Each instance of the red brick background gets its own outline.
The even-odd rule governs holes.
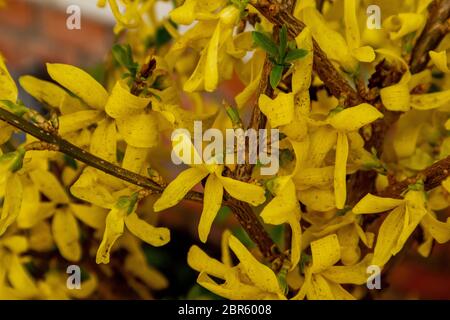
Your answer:
[[[110,48],[113,39],[112,26],[91,19],[82,15],[81,30],[67,30],[66,25],[67,15],[64,10],[47,6],[44,1],[30,3],[23,0],[9,0],[7,6],[0,10],[0,51],[6,58],[9,66],[13,71],[21,73],[42,68],[46,62],[56,62],[67,63],[87,67],[91,66],[101,61]]]

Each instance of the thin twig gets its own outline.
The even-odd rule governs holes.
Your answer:
[[[352,88],[348,82],[333,65],[325,53],[320,47],[317,42],[313,38],[314,59],[314,69],[315,71],[333,96],[343,101],[346,106],[355,106],[364,102],[364,101],[357,91]],[[296,38],[306,26],[305,24],[294,17],[289,9],[288,5],[279,2],[275,0],[255,0],[251,3],[259,12],[275,25],[280,26],[285,25],[291,38]]]
[[[154,193],[161,193],[163,188],[152,180],[146,177],[125,169],[118,166],[96,156],[80,148],[52,133],[38,127],[16,115],[0,107],[0,119],[5,122],[33,136],[41,141],[54,146],[58,151],[63,153],[92,167],[118,178],[122,180],[141,187],[150,190]],[[189,192],[185,199],[196,201],[202,201],[203,195],[197,192]]]

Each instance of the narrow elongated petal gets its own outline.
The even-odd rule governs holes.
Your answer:
[[[165,228],[157,228],[149,224],[143,220],[138,217],[136,213],[130,213],[125,219],[125,223],[129,231],[140,239],[149,244],[156,247],[162,246],[166,244],[170,241],[170,233],[169,229]]]
[[[65,210],[58,210],[55,214],[53,218],[52,227],[52,231],[55,242],[62,256],[69,261],[75,262],[80,260],[81,256],[81,247],[79,243],[79,238],[80,236],[77,222],[73,215],[69,211]]]
[[[122,164],[122,168],[126,169],[133,172],[140,173],[144,166],[148,153],[149,150],[146,148],[137,148],[130,145],[128,145],[125,152],[124,158]]]
[[[20,179],[16,174],[12,174],[8,179],[6,183],[6,190],[4,200],[3,208],[0,215],[0,235],[3,235],[7,229],[17,218],[20,212],[22,203],[23,192],[23,188]]]
[[[70,209],[73,215],[78,219],[82,221],[82,222],[90,227],[97,229],[101,229],[104,227],[107,214],[107,210],[99,207],[90,205],[74,204],[70,204]]]
[[[0,100],[7,100],[11,101],[15,103],[17,99],[18,95],[18,91],[17,87],[8,70],[5,64],[3,56],[0,55],[0,84],[1,82],[0,91]]]
[[[99,123],[92,136],[90,150],[91,153],[107,161],[114,163],[116,162],[117,150],[117,144],[116,127],[114,122],[109,119],[105,119]]]
[[[200,220],[198,228],[199,236],[201,241],[205,243],[206,242],[213,222],[221,206],[223,198],[223,187],[219,179],[214,175],[210,175],[207,180],[205,187],[203,209]]]
[[[418,110],[430,110],[439,108],[447,106],[450,101],[450,90],[433,93],[418,95],[411,95],[411,107]]]
[[[423,191],[410,191],[405,195],[406,204],[405,209],[405,213],[408,222],[405,224],[394,249],[393,254],[398,253],[402,248],[406,242],[409,237],[417,227],[422,219],[427,213],[425,194]]]
[[[373,122],[378,119],[382,118],[383,114],[374,107],[365,103],[360,105],[353,107],[345,109],[332,116],[328,120],[329,124],[338,130],[347,131],[356,131],[364,126]]]
[[[34,170],[29,173],[29,175],[34,184],[38,187],[39,191],[52,201],[56,203],[63,204],[69,203],[69,197],[64,189],[61,184],[53,174],[45,170],[37,169],[39,170]]]
[[[311,242],[310,246],[312,255],[312,261],[311,272],[315,273],[319,273],[327,269],[337,263],[340,259],[340,247],[337,235],[336,234],[332,234],[321,239]]]
[[[222,31],[222,24],[223,23],[219,22],[209,43],[206,54],[205,71],[205,90],[209,92],[213,92],[217,88],[219,81],[219,71],[218,60],[220,39]]]
[[[252,184],[243,182],[227,177],[220,176],[219,178],[223,186],[228,193],[234,198],[248,203],[254,206],[262,204],[265,200],[265,192],[263,188],[259,186]]]
[[[117,123],[120,134],[121,134],[126,142],[131,145],[138,148],[149,148],[153,147],[157,145],[159,141],[159,136],[158,125],[157,120],[153,112],[147,114],[143,113],[138,115],[124,118],[117,119]]]
[[[296,39],[297,47],[308,51],[308,55],[300,59],[296,60],[294,64],[294,71],[292,77],[292,92],[296,93],[307,90],[311,84],[311,77],[313,65],[313,46],[311,30],[308,26],[299,34]]]
[[[327,280],[323,277],[321,275],[313,274],[311,280],[310,288],[307,292],[306,295],[309,301],[310,300],[333,300],[335,299]]]
[[[336,207],[342,210],[345,205],[347,195],[346,188],[346,170],[349,148],[347,134],[339,132],[338,135],[336,151],[335,171],[334,178],[334,186],[336,202]]]
[[[450,241],[450,219],[447,219],[447,222],[445,223],[438,220],[430,213],[427,213],[423,218],[421,222],[422,227],[440,244]]]
[[[65,90],[55,84],[48,81],[41,80],[32,76],[23,76],[19,78],[19,82],[23,89],[37,100],[51,107],[55,108],[59,108],[63,99],[66,94]]]
[[[321,273],[324,277],[333,282],[341,284],[354,284],[361,285],[366,283],[368,275],[367,272],[367,268],[370,264],[373,257],[371,254],[365,257],[362,261],[356,264],[349,266],[333,266],[329,268]]]
[[[174,206],[180,202],[187,193],[190,190],[209,174],[209,172],[200,168],[189,168],[178,175],[178,177],[169,184],[164,191],[161,196],[154,204],[154,210],[158,212]]]
[[[281,291],[278,282],[277,278],[273,271],[268,267],[260,263],[245,247],[236,237],[230,235],[229,244],[231,249],[236,255],[241,263],[241,266],[245,273],[247,275],[254,285],[260,288],[265,291],[274,293],[278,293]]]
[[[123,234],[124,230],[124,217],[126,212],[117,208],[113,208],[108,215],[106,219],[106,226],[103,237],[102,241],[98,249],[96,257],[96,263],[99,264],[103,263],[108,264],[110,260],[110,254],[112,247],[118,238]]]
[[[31,275],[27,272],[25,268],[20,261],[18,255],[12,255],[10,260],[10,264],[8,270],[8,279],[14,289],[17,289],[20,293],[22,295],[29,299],[33,299],[38,292],[36,285]]]
[[[94,78],[84,71],[74,66],[63,64],[47,64],[47,70],[52,79],[76,95],[91,107],[96,109],[103,110],[107,102],[108,96],[107,92]]]
[[[102,119],[102,111],[98,110],[85,110],[60,116],[58,119],[59,123],[59,128],[58,132],[62,135],[82,129],[86,128]]]
[[[282,187],[272,201],[266,205],[260,215],[264,222],[269,224],[278,225],[285,223],[290,225],[292,234],[291,253],[291,261],[293,269],[297,265],[300,259],[301,243],[300,211],[299,203],[297,199],[295,187],[293,182],[290,178],[287,183]]]
[[[345,31],[347,43],[350,49],[359,48],[361,44],[361,40],[357,17],[357,7],[356,0],[344,0],[344,13]]]
[[[229,268],[219,261],[210,257],[202,250],[197,246],[193,245],[190,249],[188,253],[188,263],[190,267],[199,272],[205,272],[213,276],[221,279],[225,279],[225,275]]]
[[[371,194],[367,194],[364,198],[359,201],[354,207],[352,211],[356,214],[364,214],[379,213],[391,210],[405,203],[405,201],[401,199],[385,198],[376,196]]]
[[[388,261],[392,255],[394,248],[403,229],[404,221],[405,208],[402,206],[396,208],[389,214],[382,224],[379,231],[377,240],[374,251],[374,256],[371,264],[381,267],[385,265]]]
[[[98,176],[95,170],[96,169],[88,168],[87,167],[78,180],[73,184],[70,190],[72,195],[80,199],[90,203],[94,204],[103,208],[111,208],[115,201],[114,197],[112,195],[110,190],[99,182]]]

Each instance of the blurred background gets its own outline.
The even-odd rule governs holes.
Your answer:
[[[5,58],[12,75],[17,79],[18,75],[30,74],[44,79],[48,79],[45,69],[45,62],[55,62],[71,64],[82,67],[94,74],[102,72],[101,64],[108,53],[114,40],[112,31],[114,20],[109,10],[96,8],[96,0],[9,0],[7,6],[0,9],[0,51]],[[168,289],[155,295],[158,298],[214,297],[195,284],[196,274],[186,264],[186,255],[190,245],[198,243],[197,230],[198,217],[201,207],[187,204],[161,216],[161,224],[172,229],[172,242],[163,248],[148,247],[149,262],[167,276],[171,283]],[[427,259],[422,258],[413,250],[404,256],[401,261],[393,267],[385,284],[390,286],[384,288],[375,296],[382,299],[450,299],[450,243],[443,245],[435,244],[431,256]],[[212,230],[210,247],[205,250],[215,256],[220,256],[220,235],[224,228],[229,228],[250,246],[250,242],[231,216],[227,208],[223,208]],[[81,30],[70,30],[66,29],[67,7],[74,4],[80,6],[82,15],[81,22]],[[225,95],[232,95],[241,87],[231,80],[223,89]],[[32,101],[22,93],[21,98],[26,103]],[[167,13],[167,7],[161,7],[161,14]],[[270,230],[276,238],[277,229]]]

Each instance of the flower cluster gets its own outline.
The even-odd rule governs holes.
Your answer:
[[[418,72],[410,67],[411,50],[424,29],[429,14],[426,8],[433,0],[402,1],[365,1],[347,0],[328,2],[320,9],[314,0],[298,1],[290,17],[303,27],[295,37],[292,26],[281,24],[257,0],[194,0],[176,1],[169,17],[159,18],[154,0],[99,0],[99,7],[109,6],[117,20],[114,32],[120,36],[106,64],[107,78],[100,82],[76,66],[48,63],[47,70],[52,82],[25,75],[19,79],[20,86],[50,112],[47,118],[24,106],[18,97],[18,88],[0,56],[0,108],[31,123],[43,135],[53,135],[77,148],[82,154],[61,154],[61,146],[39,142],[38,132],[18,141],[14,122],[0,122],[0,256],[0,298],[83,298],[92,296],[102,284],[94,268],[87,270],[82,291],[67,290],[60,260],[73,263],[94,261],[112,273],[114,260],[119,258],[130,286],[143,298],[149,297],[146,288],[165,289],[169,281],[146,261],[141,243],[159,247],[170,242],[170,229],[158,225],[157,212],[170,210],[185,199],[201,201],[203,207],[197,233],[201,242],[206,243],[220,209],[232,202],[251,212],[257,225],[282,226],[284,241],[273,244],[281,251],[268,258],[253,235],[254,249],[228,230],[223,232],[221,261],[207,255],[199,246],[192,246],[187,257],[189,265],[199,273],[197,284],[220,296],[229,299],[353,299],[361,297],[370,264],[383,268],[413,241],[420,241],[417,252],[428,257],[435,241],[441,244],[450,241],[450,219],[445,217],[450,205],[450,167],[433,173],[433,165],[450,157],[450,87],[447,54],[450,36],[428,51],[429,65]],[[261,175],[261,165],[252,165],[249,176],[242,175],[241,165],[218,164],[210,160],[192,166],[192,160],[174,179],[155,159],[169,159],[166,142],[175,128],[193,130],[194,121],[203,121],[204,125],[224,131],[245,124],[280,129],[280,171],[272,176]],[[344,82],[360,96],[361,103],[348,105],[345,95],[334,97],[328,87],[330,79],[321,79],[315,65],[325,57]],[[242,88],[234,94],[232,113],[213,100],[210,93],[221,95],[226,80],[242,81]],[[381,29],[366,29],[366,7],[376,2],[384,12]],[[28,263],[51,256],[42,277],[34,277]],[[200,159],[194,144],[180,136],[173,144],[183,143]],[[125,175],[147,181],[148,186],[122,179]],[[409,181],[400,192],[392,193],[394,184]],[[429,188],[427,173],[441,179]],[[86,154],[96,159],[97,165],[82,162]],[[363,186],[353,182],[366,173]],[[421,239],[414,236],[417,229],[424,233]],[[387,127],[383,135],[376,140],[380,130]]]

